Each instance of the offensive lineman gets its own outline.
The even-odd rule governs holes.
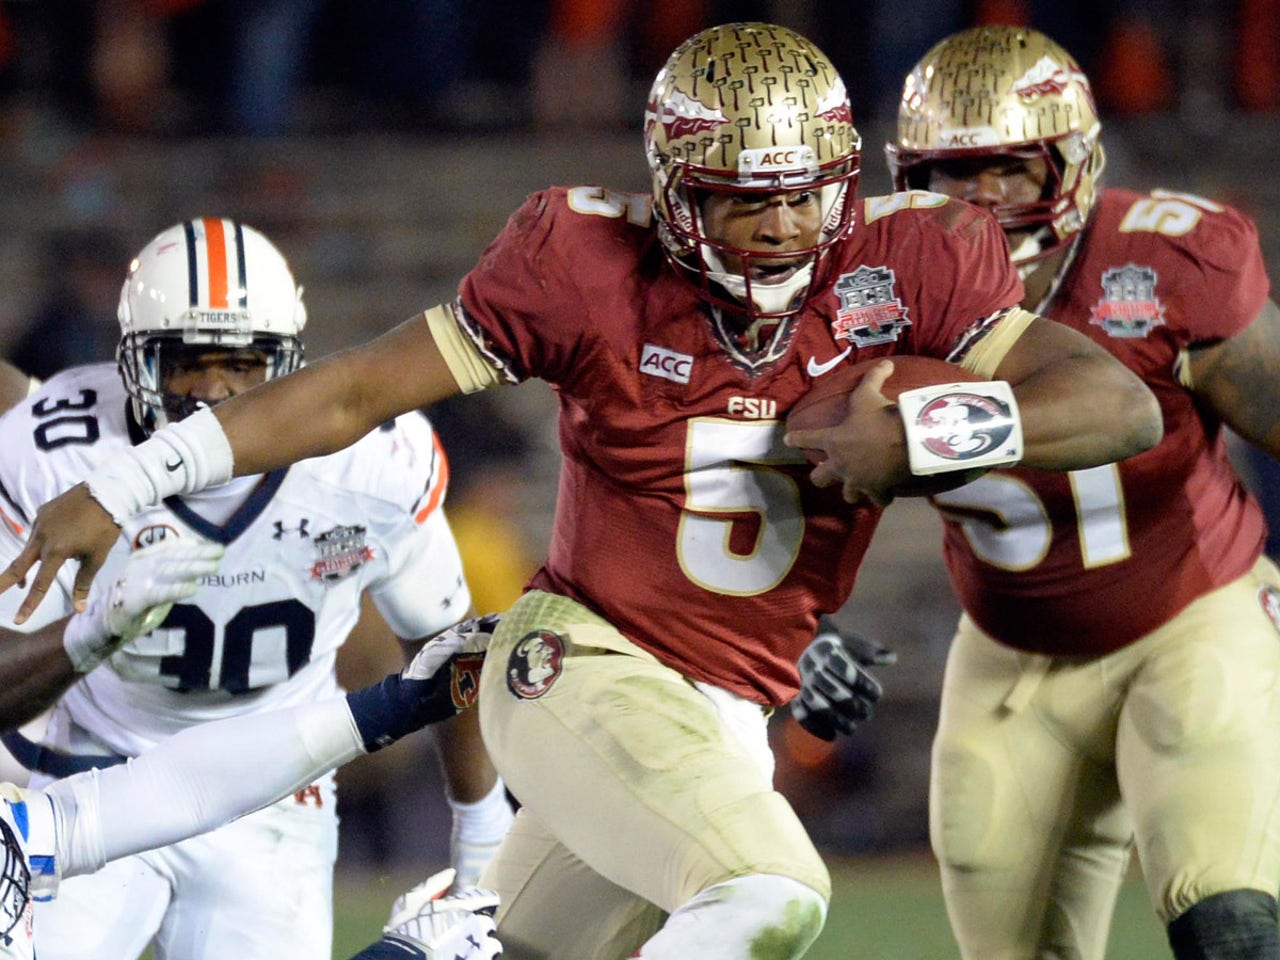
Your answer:
[[[772,787],[765,707],[789,701],[798,687],[795,662],[822,614],[845,601],[879,512],[866,501],[850,507],[841,493],[883,496],[924,449],[877,390],[889,367],[863,382],[844,427],[793,438],[831,453],[812,483],[801,451],[784,445],[780,420],[817,379],[844,363],[908,352],[949,358],[1006,383],[981,386],[1025,432],[1024,463],[1047,468],[1086,467],[1142,451],[1160,436],[1155,402],[1139,380],[1085,338],[1020,310],[1022,290],[995,222],[964,204],[855,199],[860,147],[843,83],[823,53],[789,29],[765,24],[732,24],[704,30],[678,47],[656,79],[646,108],[645,143],[655,191],[638,197],[594,187],[555,188],[531,196],[461,284],[458,299],[415,316],[385,336],[183,420],[122,457],[116,468],[42,509],[26,551],[0,578],[6,588],[44,557],[18,615],[29,616],[53,571],[69,556],[81,559],[81,591],[122,523],[151,500],[342,447],[390,415],[455,395],[540,376],[558,388],[563,469],[550,557],[495,633],[480,684],[485,745],[523,807],[484,880],[502,896],[498,931],[509,957],[782,960],[801,956],[821,929],[830,892],[827,870],[792,810]]]
[[[424,417],[410,413],[373,429],[349,449],[290,468],[241,478],[194,497],[174,498],[134,518],[113,549],[107,575],[135,585],[164,581],[166,561],[140,548],[168,539],[219,544],[226,550],[219,569],[199,578],[197,595],[174,605],[162,623],[122,634],[113,628],[106,596],[87,614],[74,617],[69,595],[24,625],[25,635],[0,630],[0,700],[34,715],[60,695],[47,734],[53,745],[81,758],[77,766],[137,755],[192,724],[335,696],[335,653],[356,621],[365,589],[409,653],[426,637],[467,614],[470,602],[454,540],[441,508],[448,478],[444,454]],[[305,312],[299,290],[281,253],[257,230],[229,220],[204,217],[162,231],[135,258],[121,292],[119,364],[95,364],[62,372],[1,421],[0,555],[17,555],[38,505],[100,469],[153,431],[301,365]],[[332,874],[337,838],[333,778],[327,775],[268,808],[203,837],[111,864],[99,873],[67,883],[57,901],[39,907],[43,960],[138,956],[153,936],[163,953],[197,959],[285,957],[329,960],[332,929]],[[454,855],[461,885],[476,883],[481,866],[473,852],[493,850],[512,817],[501,786],[483,752],[472,712],[452,725],[451,748],[441,750],[462,836]],[[69,771],[61,762],[31,780],[38,787]]]
[[[1145,379],[1162,405],[1165,438],[1154,449],[1125,461],[1066,473],[1003,469],[934,499],[945,520],[945,557],[964,612],[949,655],[932,765],[931,830],[952,926],[965,958],[1104,957],[1115,898],[1135,844],[1155,910],[1178,960],[1280,957],[1276,899],[1280,863],[1280,573],[1262,554],[1265,531],[1261,510],[1230,467],[1224,447],[1224,424],[1275,457],[1280,455],[1280,311],[1272,301],[1255,228],[1241,212],[1208,199],[1160,190],[1147,193],[1098,186],[1104,160],[1090,84],[1068,52],[1037,31],[1014,27],[980,27],[946,38],[927,53],[905,81],[895,142],[886,148],[898,189],[929,189],[986,207],[999,219],[1027,288],[1023,306],[1088,336]]]

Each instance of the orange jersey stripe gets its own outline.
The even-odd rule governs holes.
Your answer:
[[[24,532],[25,528],[20,524],[9,516],[3,509],[0,509],[0,520],[3,520],[6,526],[16,535],[21,536]]]
[[[438,478],[432,489],[428,500],[415,516],[415,522],[422,523],[431,515],[440,504],[447,489],[449,474],[448,460],[438,435],[433,432],[433,447],[439,462]]]

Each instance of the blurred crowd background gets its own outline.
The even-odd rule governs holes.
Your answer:
[[[1238,205],[1258,220],[1272,277],[1280,276],[1280,0],[891,0],[735,0],[0,0],[0,351],[35,375],[114,355],[116,302],[129,256],[166,225],[195,215],[233,216],[266,232],[285,252],[305,289],[311,320],[306,339],[313,358],[376,334],[416,311],[452,296],[457,281],[527,193],[553,183],[599,183],[626,190],[648,190],[639,134],[645,91],[671,47],[699,28],[727,20],[762,19],[784,23],[810,36],[832,56],[846,78],[864,143],[864,195],[890,189],[880,147],[891,133],[902,76],[936,39],[975,22],[1030,23],[1071,49],[1093,81],[1103,116],[1109,183],[1195,192]],[[853,600],[838,619],[899,650],[899,663],[881,672],[888,691],[874,724],[832,747],[805,735],[781,710],[774,720],[780,783],[825,848],[836,854],[891,850],[925,843],[927,766],[941,672],[956,611],[940,562],[938,524],[927,506],[913,500],[889,510]],[[503,609],[542,556],[554,497],[557,462],[553,399],[536,383],[434,408],[454,472],[448,503],[480,610]],[[343,863],[442,862],[449,829],[428,736],[421,736],[351,765],[342,775]],[[363,683],[396,666],[396,648],[373,623],[346,646],[340,663],[349,684]],[[1240,465],[1280,518],[1278,468],[1240,452]]]

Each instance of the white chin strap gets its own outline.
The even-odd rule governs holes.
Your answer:
[[[813,260],[809,261],[792,276],[778,283],[753,282],[750,286],[751,300],[762,313],[773,314],[780,313],[790,308],[796,296],[808,288],[813,272]],[[708,278],[723,287],[731,296],[743,303],[747,300],[747,282],[743,275],[725,270],[717,251],[704,245],[702,251]]]

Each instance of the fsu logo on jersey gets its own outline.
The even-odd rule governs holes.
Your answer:
[[[1158,276],[1154,268],[1130,264],[1105,271],[1102,278],[1103,296],[1091,310],[1090,323],[1101,327],[1110,336],[1116,338],[1145,338],[1154,327],[1165,325],[1164,308],[1154,294]]]
[[[343,579],[373,558],[373,550],[366,545],[366,528],[362,526],[338,526],[316,536],[313,542],[319,557],[310,569],[311,576],[315,579],[330,583]]]
[[[897,341],[910,322],[907,309],[894,292],[895,276],[894,271],[886,267],[859,266],[854,272],[840,276],[833,288],[841,304],[832,327],[834,339],[847,341],[858,347],[872,346]]]
[[[564,640],[552,631],[540,630],[527,634],[517,643],[510,656],[507,668],[507,684],[510,691],[516,696],[523,699],[537,699],[549,691],[561,673],[564,650]]]
[[[1280,630],[1280,589],[1269,585],[1259,587],[1258,600],[1263,610],[1279,632]]]

